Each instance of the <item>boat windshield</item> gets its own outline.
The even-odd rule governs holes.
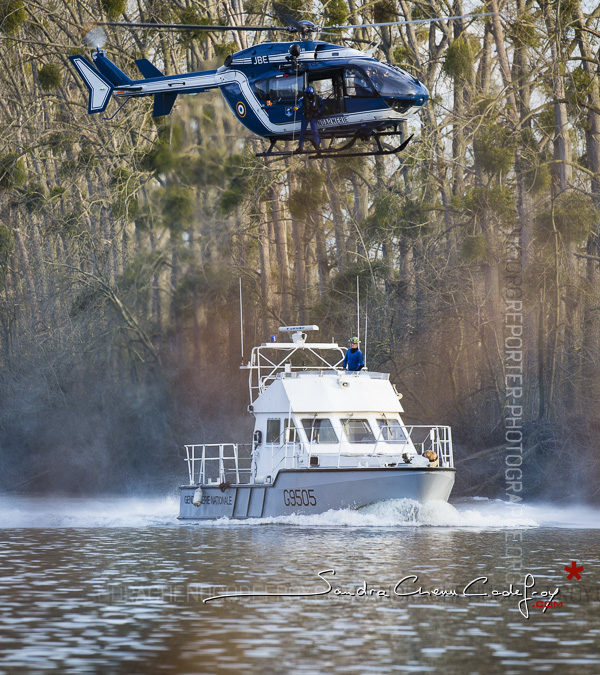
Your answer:
[[[338,443],[338,439],[334,429],[329,419],[322,419],[310,418],[308,419],[302,419],[302,424],[310,443]]]
[[[375,438],[368,422],[366,419],[345,418],[341,420],[344,431],[350,443],[373,443]]]
[[[403,429],[398,420],[392,419],[377,419],[380,431],[380,440],[388,442],[404,442],[407,440]]]
[[[362,68],[368,76],[374,87],[380,96],[385,97],[394,97],[401,96],[413,93],[414,87],[414,79],[407,73],[400,69],[378,62],[370,62],[361,64]]]

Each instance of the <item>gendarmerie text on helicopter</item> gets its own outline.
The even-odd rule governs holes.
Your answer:
[[[81,55],[68,57],[89,90],[88,113],[99,113],[105,110],[112,94],[119,98],[154,96],[153,116],[169,115],[179,94],[195,94],[218,88],[234,115],[247,129],[270,142],[269,148],[258,156],[290,155],[290,151],[275,151],[277,141],[298,140],[303,114],[297,104],[307,86],[312,86],[324,103],[324,109],[318,120],[320,137],[329,143],[317,156],[387,155],[402,151],[411,139],[403,137],[403,122],[421,108],[429,98],[428,90],[422,82],[399,67],[382,62],[356,49],[311,39],[314,33],[335,33],[360,27],[388,26],[481,17],[488,13],[344,26],[317,26],[309,21],[289,21],[287,26],[211,26],[205,25],[108,22],[101,25],[174,30],[186,30],[275,32],[284,31],[299,35],[301,39],[293,42],[264,42],[229,55],[219,69],[165,76],[147,58],[134,61],[144,78],[134,81],[109,60],[98,41],[91,61]],[[370,149],[362,151],[350,150],[358,140],[374,142]],[[392,147],[382,144],[382,138],[399,137],[400,143]],[[316,157],[316,148],[301,152]]]

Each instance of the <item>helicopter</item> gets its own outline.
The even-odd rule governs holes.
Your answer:
[[[405,120],[420,110],[429,99],[428,89],[417,78],[397,66],[385,63],[357,49],[312,39],[314,33],[336,32],[358,28],[430,23],[488,16],[490,12],[464,15],[379,23],[319,26],[310,21],[289,19],[284,26],[238,26],[112,22],[98,22],[99,26],[177,30],[288,32],[301,38],[290,42],[264,42],[227,56],[222,66],[213,70],[166,76],[146,58],[134,61],[144,79],[132,80],[107,57],[101,39],[97,39],[91,61],[81,54],[68,57],[89,91],[88,114],[104,112],[112,95],[125,100],[117,111],[131,98],[154,96],[153,117],[169,115],[179,94],[196,94],[218,88],[237,120],[253,133],[269,141],[269,148],[256,156],[270,157],[306,154],[309,158],[388,155],[402,152],[413,137],[404,138]],[[303,115],[299,101],[309,85],[324,102],[317,123],[320,136],[328,146],[297,150],[277,150],[277,143],[298,139]],[[364,150],[353,150],[357,141],[372,141],[371,147]],[[381,141],[386,137],[399,137],[400,143],[391,147]]]

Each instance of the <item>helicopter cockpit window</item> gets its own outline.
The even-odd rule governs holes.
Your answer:
[[[368,76],[380,96],[385,97],[392,97],[397,96],[405,91],[410,84],[410,76],[402,70],[380,63],[371,62],[363,66],[364,70]]]
[[[359,69],[355,67],[350,67],[345,70],[344,79],[347,96],[354,97],[373,97],[374,95],[373,89],[364,73]]]
[[[261,80],[255,81],[252,85],[257,98],[262,102],[270,101],[273,103],[290,103],[300,98],[303,84],[303,76],[287,76],[283,75]]]

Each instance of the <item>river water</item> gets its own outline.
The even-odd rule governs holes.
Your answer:
[[[529,672],[600,673],[600,510],[591,507],[536,504],[514,507],[500,501],[473,499],[424,507],[405,501],[388,502],[360,511],[338,511],[310,517],[295,516],[242,522],[179,523],[176,499],[44,499],[0,497],[0,672],[205,673],[237,672],[294,673],[514,673]],[[584,570],[569,580],[564,567],[573,561]]]

